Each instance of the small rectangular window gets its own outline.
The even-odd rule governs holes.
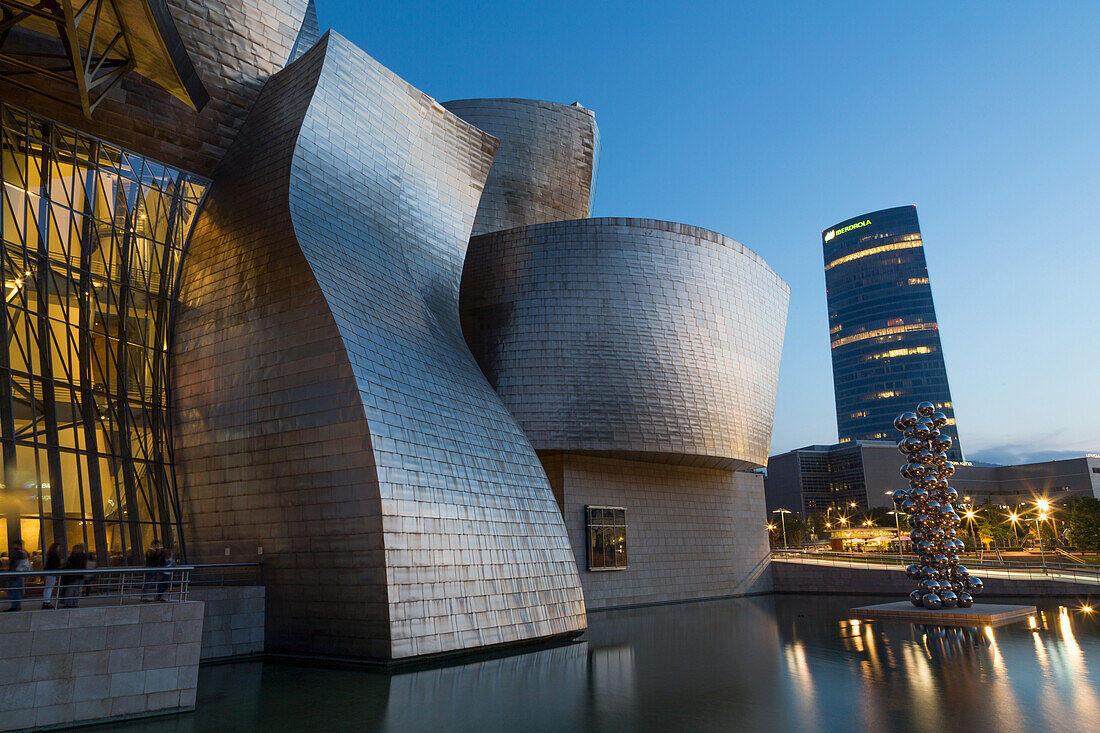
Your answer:
[[[585,506],[588,555],[588,570],[621,570],[627,568],[627,534],[626,509],[622,507]]]

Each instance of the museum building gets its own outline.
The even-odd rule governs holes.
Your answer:
[[[187,563],[263,560],[267,651],[389,661],[581,633],[587,609],[760,592],[769,590],[762,476],[752,470],[766,465],[789,290],[760,257],[729,237],[695,227],[646,219],[589,218],[601,146],[594,113],[578,105],[514,99],[435,102],[333,31],[320,35],[313,0],[97,0],[79,5],[64,1],[9,11],[0,46],[6,352],[0,358],[1,546],[20,538],[33,554],[53,543],[87,545],[102,567],[138,564],[154,537],[172,545]],[[58,52],[68,53],[69,69],[57,70]]]

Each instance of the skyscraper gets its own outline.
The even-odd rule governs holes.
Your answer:
[[[943,429],[955,442],[949,454],[950,460],[963,460],[955,419],[915,205],[870,212],[841,222],[822,232],[838,433],[839,441],[893,439],[893,419],[919,401],[931,401],[948,417],[948,423]]]

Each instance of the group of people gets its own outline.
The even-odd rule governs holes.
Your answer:
[[[71,572],[49,574],[49,571],[67,571],[90,570],[97,568],[96,555],[86,553],[84,544],[74,544],[68,556],[63,560],[62,544],[54,542],[49,548],[43,561],[43,580],[42,609],[54,609],[56,604],[63,608],[74,608],[78,606],[80,596],[88,594],[87,575]],[[166,569],[174,564],[171,551],[163,546],[158,540],[154,540],[145,554],[145,566],[151,569],[145,573],[141,602],[161,601],[167,601],[164,595],[170,580],[170,571]],[[15,573],[27,573],[33,570],[31,559],[26,552],[22,540],[11,541],[6,570]],[[11,604],[4,612],[21,611],[26,583],[23,577],[15,575],[10,578],[8,586],[8,598]]]

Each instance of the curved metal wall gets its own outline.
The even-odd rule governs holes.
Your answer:
[[[265,88],[199,223],[187,264],[175,371],[180,420],[179,473],[197,547],[216,557],[229,534],[243,553],[269,541],[262,558],[276,578],[269,589],[269,626],[277,649],[399,658],[570,633],[586,627],[583,600],[567,535],[548,481],[531,446],[479,370],[462,337],[458,315],[459,278],[479,192],[492,161],[496,141],[451,114],[342,38],[330,33]]]
[[[735,469],[766,465],[790,288],[757,255],[732,239],[697,227],[654,220],[603,218],[541,224],[473,237],[462,280],[462,314],[465,336],[485,374],[538,451],[600,452],[627,457]]]
[[[192,109],[155,84],[137,75],[126,76],[108,95],[89,119],[77,107],[58,103],[54,98],[69,99],[73,93],[66,85],[58,86],[58,82],[41,81],[41,94],[33,94],[0,81],[0,96],[71,126],[169,164],[210,177],[233,141],[266,79],[286,65],[304,22],[308,27],[307,0],[165,0],[183,46],[211,99],[199,112]]]
[[[443,106],[464,120],[499,139],[500,145],[482,195],[473,228],[474,235],[544,222],[583,218],[589,215],[599,151],[599,135],[594,112],[578,105],[566,105],[547,101],[518,99],[472,99],[444,102]]]

